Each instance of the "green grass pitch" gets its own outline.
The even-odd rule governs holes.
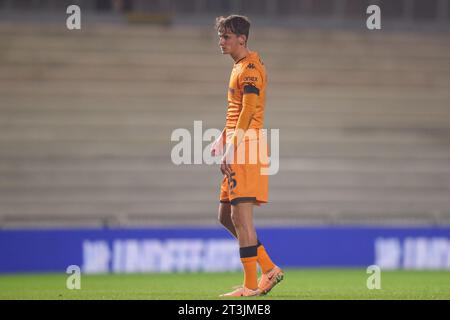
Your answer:
[[[242,280],[242,273],[235,272],[231,273],[178,273],[103,275],[81,275],[81,290],[70,290],[66,288],[67,274],[24,275],[0,275],[0,299],[155,299],[185,300],[200,299],[217,299],[220,294],[231,290],[232,286],[240,284]],[[369,276],[364,269],[286,269],[284,280],[272,290],[269,295],[255,299],[401,299],[450,299],[450,271],[385,271],[381,273],[381,289],[367,289],[366,282]]]

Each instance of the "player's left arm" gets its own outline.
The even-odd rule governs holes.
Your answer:
[[[234,133],[223,157],[223,163],[227,163],[226,158],[232,156],[232,151],[237,148],[242,141],[249,127],[254,114],[256,111],[263,80],[259,71],[253,68],[247,66],[243,73],[239,76],[239,82],[243,91],[242,105],[242,109],[240,113]],[[226,171],[231,170],[228,165]]]
[[[249,127],[254,114],[256,111],[260,93],[262,89],[263,81],[261,74],[252,64],[247,65],[247,66],[239,77],[239,83],[243,93],[242,103],[242,107],[233,136],[232,137],[231,142],[236,148],[241,143]]]

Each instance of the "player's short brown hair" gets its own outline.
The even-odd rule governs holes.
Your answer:
[[[248,40],[249,35],[250,23],[249,19],[245,16],[237,15],[231,15],[227,17],[220,16],[216,18],[216,22],[215,27],[219,33],[223,33],[229,31],[238,36],[242,35],[246,35],[246,40]]]

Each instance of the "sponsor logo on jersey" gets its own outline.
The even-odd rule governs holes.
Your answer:
[[[258,80],[258,78],[253,76],[249,76],[244,78],[244,82],[257,82]]]

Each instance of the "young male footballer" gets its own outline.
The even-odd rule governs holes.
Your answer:
[[[253,221],[253,207],[268,202],[268,175],[263,173],[264,169],[268,164],[261,160],[267,157],[267,146],[261,133],[263,128],[266,87],[267,79],[265,67],[257,52],[250,51],[247,45],[249,35],[250,23],[246,16],[232,15],[227,17],[216,17],[216,27],[219,38],[219,44],[222,54],[229,54],[234,61],[228,88],[228,105],[225,128],[222,134],[214,143],[211,151],[212,155],[217,155],[224,151],[220,168],[224,176],[221,187],[219,210],[219,221],[238,241],[240,249],[240,256],[244,272],[244,284],[233,291],[222,295],[226,297],[255,296],[267,294],[284,276],[283,271],[273,263],[257,236]],[[257,263],[261,266],[262,274],[258,282]],[[240,153],[244,154],[245,161],[236,161]],[[256,156],[256,162],[251,160]]]

